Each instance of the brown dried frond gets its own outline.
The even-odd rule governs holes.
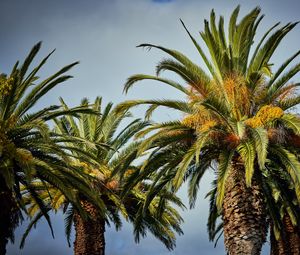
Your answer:
[[[268,84],[267,84],[265,76],[261,76],[257,81],[256,79],[255,85],[255,89],[252,91],[250,96],[251,98],[250,100],[256,105],[261,105],[261,104],[266,98],[268,94]]]
[[[173,136],[182,135],[186,133],[186,131],[184,130],[171,130],[167,132],[168,137],[169,136]]]
[[[191,103],[196,101],[196,102],[202,99],[203,99],[203,97],[195,88],[191,87],[189,90],[189,92],[190,92],[188,97],[188,101],[191,102]]]
[[[291,84],[289,85],[288,85],[281,89],[279,94],[278,99],[279,101],[284,100],[288,98],[292,98],[290,97],[295,96],[297,87],[295,84]]]
[[[288,137],[285,129],[283,128],[269,128],[267,131],[269,141],[275,143],[284,143],[286,142]],[[289,139],[290,141],[290,138]]]
[[[267,131],[268,138],[271,142],[272,141],[276,140],[277,133],[277,129],[275,128],[269,128]]]
[[[289,142],[292,146],[300,148],[300,136],[294,134],[290,134],[292,135],[289,135]]]
[[[233,133],[231,133],[226,136],[225,137],[224,142],[228,144],[230,148],[235,148],[240,142],[240,137],[237,135]]]
[[[206,97],[209,93],[208,88],[209,84],[208,86],[209,81],[201,80],[200,80],[196,83],[188,84],[192,90],[197,91],[197,94],[201,95],[202,97]]]
[[[105,186],[109,189],[112,190],[117,190],[119,187],[119,181],[117,180],[112,180],[108,182],[107,182]]]

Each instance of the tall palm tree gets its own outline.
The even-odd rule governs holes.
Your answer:
[[[185,113],[182,120],[157,124],[147,129],[149,131],[158,131],[142,143],[140,152],[150,148],[155,149],[144,165],[143,175],[159,170],[167,185],[171,183],[176,191],[186,178],[190,179],[189,191],[190,201],[193,207],[201,178],[206,170],[212,165],[216,166],[215,174],[217,179],[216,200],[217,209],[222,216],[226,249],[230,255],[241,254],[259,254],[266,237],[267,227],[266,207],[270,212],[271,208],[265,201],[267,194],[263,179],[267,177],[271,183],[275,174],[283,176],[289,181],[289,188],[295,192],[298,206],[300,195],[300,164],[298,158],[298,146],[295,145],[299,138],[300,118],[289,110],[300,102],[300,98],[297,94],[298,83],[289,82],[300,70],[299,64],[286,71],[287,66],[300,54],[300,50],[286,60],[276,71],[272,73],[270,60],[284,36],[295,27],[296,23],[289,23],[275,30],[280,24],[276,24],[267,31],[252,51],[255,33],[263,17],[259,8],[255,8],[237,23],[239,8],[237,6],[230,18],[227,37],[224,31],[224,19],[221,15],[217,26],[213,9],[209,21],[205,20],[205,29],[200,34],[209,52],[210,60],[201,47],[182,23],[203,61],[209,73],[178,51],[150,44],[143,44],[138,47],[157,48],[172,57],[163,60],[156,66],[157,76],[138,74],[129,78],[125,86],[125,92],[140,80],[154,80],[175,88],[184,93],[188,100],[133,100],[125,102],[119,106],[119,111],[143,104],[148,104],[147,117],[161,105]],[[160,77],[161,71],[170,71],[180,76],[186,85]],[[271,165],[278,164],[276,173]],[[277,222],[274,226],[274,231],[278,232]],[[170,161],[160,159],[166,156]],[[148,131],[143,131],[140,135],[145,135]]]
[[[80,112],[90,112],[90,109],[78,108],[71,109],[67,111],[58,106],[52,105],[33,113],[33,108],[40,99],[49,91],[61,83],[72,77],[64,74],[77,64],[77,62],[67,65],[57,72],[40,82],[37,75],[39,71],[44,65],[53,51],[29,72],[30,65],[41,47],[41,43],[37,43],[33,48],[21,66],[18,61],[9,75],[1,74],[0,79],[0,202],[1,206],[0,215],[0,254],[6,254],[6,245],[9,239],[13,241],[13,236],[14,230],[22,218],[22,212],[27,213],[26,208],[22,202],[22,193],[20,189],[21,185],[25,186],[50,224],[50,221],[45,204],[39,197],[33,185],[33,180],[38,180],[44,183],[48,182],[57,188],[80,209],[80,204],[73,187],[81,188],[83,193],[87,196],[93,198],[93,193],[84,180],[81,173],[74,168],[70,169],[67,165],[66,154],[49,131],[47,121],[59,116],[66,114],[76,114]]]
[[[149,121],[134,120],[121,129],[125,119],[131,116],[129,112],[117,112],[111,103],[107,104],[102,111],[101,98],[96,98],[92,108],[98,115],[80,114],[78,122],[71,115],[54,120],[56,124],[55,131],[58,136],[74,138],[69,142],[65,142],[65,149],[70,151],[74,160],[73,164],[80,166],[82,170],[89,178],[93,178],[92,189],[97,191],[105,209],[105,213],[101,214],[91,200],[87,199],[84,195],[80,196],[82,205],[89,217],[85,218],[77,212],[68,199],[57,188],[49,187],[40,189],[40,195],[48,206],[56,210],[63,208],[66,213],[66,235],[70,244],[70,233],[73,222],[75,227],[74,253],[78,255],[89,254],[105,255],[105,226],[111,222],[119,229],[121,225],[120,213],[129,221],[134,224],[135,239],[139,242],[140,236],[145,236],[148,229],[170,249],[175,246],[175,232],[182,234],[179,224],[182,220],[178,213],[170,204],[174,203],[180,207],[184,206],[179,199],[170,192],[164,189],[151,202],[147,210],[143,210],[143,205],[146,199],[146,193],[151,180],[144,181],[134,188],[130,190],[125,198],[120,197],[124,182],[135,177],[137,167],[131,164],[135,160],[140,141],[128,143],[136,133],[149,125]],[[25,235],[29,232],[30,228],[39,218],[39,213],[36,209],[36,204],[28,194],[26,204],[30,205],[29,210],[32,216],[36,216]],[[85,98],[80,106],[84,107],[88,106],[88,102]],[[67,105],[62,101],[64,109],[68,110]],[[126,172],[121,176],[119,172]],[[104,143],[107,148],[103,147]]]

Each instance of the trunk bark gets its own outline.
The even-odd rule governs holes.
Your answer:
[[[100,217],[95,206],[87,201],[82,201],[83,208],[90,216],[87,220],[83,219],[78,213],[75,213],[74,220],[75,230],[76,232],[74,246],[74,251],[75,255],[105,255],[105,239],[104,235],[105,229],[105,220]]]
[[[290,254],[287,250],[285,238],[283,237],[282,237],[278,240],[277,241],[271,227],[270,239],[271,245],[270,254],[273,255],[282,255],[286,254],[286,255]]]
[[[252,182],[252,187],[247,188],[245,181],[245,173],[243,165],[235,162],[229,174],[225,187],[225,195],[223,203],[224,240],[226,249],[229,255],[256,255],[260,254],[262,246],[266,239],[267,231],[267,224],[265,208],[263,197],[259,186],[254,179]]]
[[[2,176],[0,174],[0,203],[1,207],[0,212],[0,255],[2,255],[6,254],[6,246],[9,240],[13,240],[14,229],[17,227],[19,222],[18,207],[14,198],[13,195],[12,191],[8,188]]]
[[[300,228],[298,227],[293,226],[291,221],[288,215],[286,214],[283,219],[284,231],[285,236],[279,238],[281,239],[277,240],[276,239],[274,235],[272,230],[271,232],[271,255],[300,255]]]

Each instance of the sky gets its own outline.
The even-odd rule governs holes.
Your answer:
[[[46,105],[58,103],[58,97],[62,96],[69,105],[77,105],[83,97],[88,97],[91,101],[97,96],[102,96],[105,102],[113,101],[115,104],[126,99],[147,98],[163,98],[176,99],[183,95],[171,89],[147,81],[134,88],[126,95],[122,94],[123,85],[129,76],[137,73],[154,74],[156,65],[165,55],[155,50],[149,51],[134,47],[142,43],[153,43],[179,50],[200,65],[204,65],[180,23],[180,17],[194,36],[200,41],[197,33],[203,29],[203,22],[213,7],[218,15],[223,15],[226,23],[232,10],[239,4],[241,5],[241,15],[245,14],[257,5],[261,7],[265,17],[259,29],[257,37],[278,21],[285,23],[300,19],[299,14],[300,2],[296,0],[235,1],[214,0],[210,1],[194,0],[72,0],[0,0],[0,29],[1,33],[0,46],[0,72],[9,73],[16,60],[23,59],[35,43],[43,40],[43,45],[39,55],[39,60],[56,47],[56,51],[40,74],[42,78],[53,73],[66,64],[79,60],[80,64],[69,72],[75,77],[52,91],[36,105],[37,109]],[[164,255],[225,254],[222,239],[216,247],[208,241],[206,226],[208,211],[208,202],[204,198],[212,180],[212,174],[208,173],[201,182],[196,209],[181,212],[185,222],[182,226],[185,235],[177,237],[177,246],[174,251],[169,251],[150,234],[138,244],[134,243],[131,226],[125,223],[121,231],[116,232],[112,227],[106,230],[107,255],[148,255],[153,254]],[[63,215],[57,214],[52,217],[55,233],[55,240],[51,237],[50,232],[45,222],[41,222],[30,234],[23,250],[18,250],[19,241],[27,222],[16,231],[16,242],[8,246],[8,255],[63,254],[72,254],[72,248],[68,248],[64,233]],[[299,49],[300,26],[297,26],[286,38],[279,48],[277,53],[272,60],[275,68],[282,62]],[[156,121],[178,118],[178,113],[160,110],[153,116]],[[183,201],[187,202],[185,186],[179,193]],[[143,108],[133,111],[137,117],[143,117]],[[263,254],[268,254],[269,247],[266,243]],[[177,78],[165,73],[166,77]]]

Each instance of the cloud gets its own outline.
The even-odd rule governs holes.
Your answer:
[[[58,96],[62,96],[68,104],[73,105],[79,103],[81,98],[85,96],[91,99],[98,95],[103,96],[105,101],[119,102],[125,99],[142,98],[179,98],[183,96],[176,91],[151,82],[144,82],[132,90],[126,96],[122,94],[123,84],[130,75],[137,73],[155,74],[155,66],[165,55],[153,49],[149,52],[145,50],[134,47],[141,43],[153,43],[179,50],[188,56],[198,64],[202,64],[199,55],[180,24],[179,18],[183,19],[191,32],[201,42],[197,32],[203,28],[203,20],[209,17],[210,9],[215,8],[217,15],[222,14],[227,22],[230,13],[236,5],[236,1],[214,0],[210,1],[188,0],[130,0],[126,1],[122,0],[58,1],[49,1],[30,0],[26,1],[5,1],[1,2],[0,28],[1,32],[0,63],[0,71],[8,72],[16,60],[24,57],[32,45],[38,41],[43,40],[44,44],[40,57],[45,55],[54,48],[58,49],[45,66],[42,76],[49,75],[64,65],[76,60],[81,60],[81,64],[70,72],[75,78],[53,91],[38,106],[53,104],[58,102]],[[204,200],[204,195],[208,191],[212,175],[206,175],[200,186],[197,207],[193,210],[186,210],[183,214],[185,221],[183,226],[185,235],[178,237],[177,246],[174,251],[169,252],[156,240],[150,235],[138,245],[134,243],[131,226],[126,223],[120,233],[108,228],[106,233],[107,241],[107,254],[112,255],[116,254],[125,255],[171,254],[176,255],[180,254],[191,255],[200,253],[213,255],[225,253],[221,240],[215,250],[208,240],[206,229],[206,225],[208,210],[208,202]],[[72,254],[72,249],[68,248],[64,235],[62,215],[58,215],[52,219],[55,226],[56,239],[52,241],[47,224],[38,225],[36,229],[29,235],[27,243],[23,251],[19,252],[18,247],[18,241],[23,232],[24,228],[17,231],[15,245],[10,245],[8,254],[12,255],[61,254]],[[299,17],[299,5],[298,1],[287,0],[278,2],[253,0],[254,1],[240,0],[242,15],[250,9],[259,4],[262,8],[262,12],[267,14],[259,31],[265,32],[266,28],[279,20],[284,23]],[[279,60],[285,59],[299,48],[298,39],[300,31],[297,27],[283,43],[282,52],[272,61],[278,65]],[[154,115],[156,121],[161,121],[178,117],[178,113],[163,110]],[[187,202],[186,192],[183,188],[180,196]],[[138,109],[135,116],[142,117],[143,111]],[[179,80],[167,72],[164,76]],[[158,3],[170,3],[162,7]]]

